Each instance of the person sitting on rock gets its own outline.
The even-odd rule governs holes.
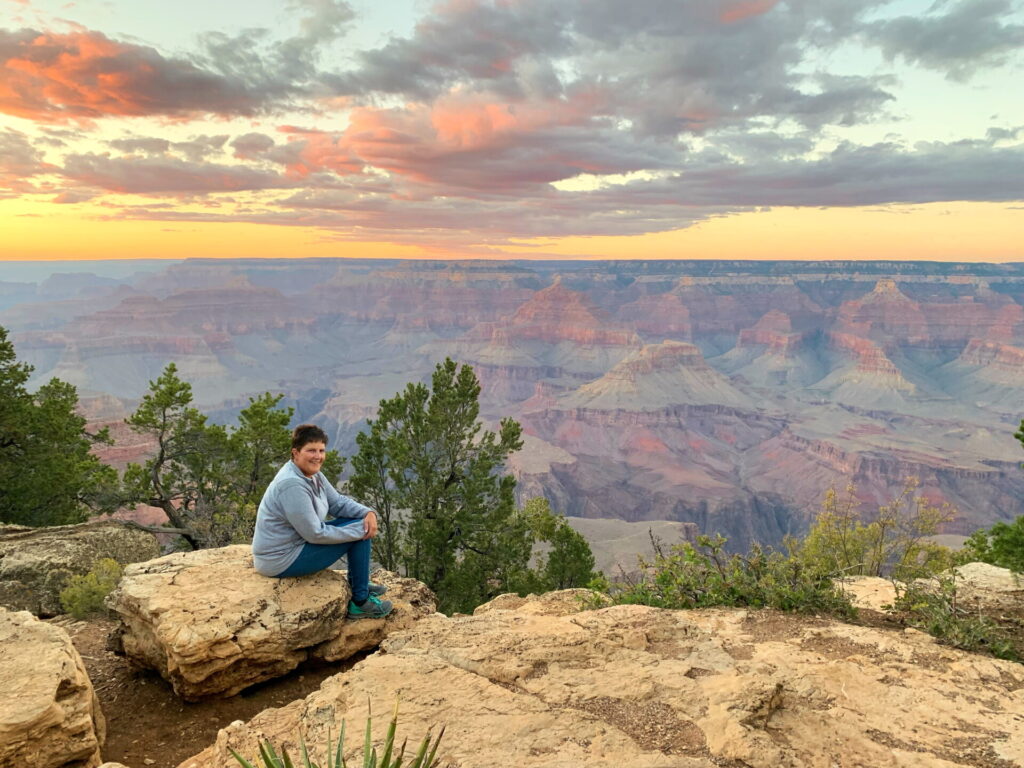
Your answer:
[[[378,531],[377,515],[373,510],[339,493],[320,470],[326,455],[327,434],[316,425],[304,424],[295,428],[292,435],[291,458],[279,471],[266,490],[258,509],[252,546],[255,568],[260,574],[271,577],[286,578],[316,573],[329,567],[343,555],[347,556],[349,581],[352,594],[348,609],[348,618],[385,618],[393,608],[390,601],[380,599],[387,587],[369,582],[371,540]]]

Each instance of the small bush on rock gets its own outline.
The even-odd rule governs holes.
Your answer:
[[[115,588],[121,577],[122,569],[118,562],[110,558],[99,559],[87,574],[74,576],[69,580],[68,584],[60,593],[60,602],[65,611],[78,619],[83,619],[90,615],[101,613],[106,596]]]
[[[907,624],[930,634],[946,645],[969,651],[988,653],[998,658],[1024,662],[1024,649],[1015,643],[1013,634],[990,617],[965,609],[958,601],[958,592],[955,575],[948,573],[931,580],[914,582],[899,591],[893,609]]]
[[[673,547],[667,555],[656,541],[654,562],[640,561],[644,575],[639,581],[614,586],[606,582],[595,582],[596,587],[609,594],[614,602],[622,604],[641,604],[673,609],[686,609],[719,606],[767,607],[787,611],[852,617],[857,613],[849,598],[833,581],[833,574],[808,565],[792,551],[788,553],[766,550],[755,544],[747,555],[724,553],[727,540],[720,536],[699,536],[696,544],[686,543]]]

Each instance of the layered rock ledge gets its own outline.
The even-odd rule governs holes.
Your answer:
[[[11,612],[0,607],[0,689],[3,693],[3,702],[0,706],[0,766],[17,766],[21,768],[93,768],[101,763],[100,749],[105,738],[105,723],[98,701],[82,660],[65,630],[38,620],[27,611]]]
[[[52,616],[63,612],[58,595],[72,576],[86,574],[100,558],[111,558],[122,564],[144,561],[160,556],[160,548],[153,534],[112,521],[101,521],[77,525],[38,528],[0,525],[0,605],[13,610],[27,610],[39,616]]]
[[[310,697],[221,730],[215,743],[179,768],[226,768],[234,764],[228,747],[254,757],[262,738],[295,751],[300,734],[321,759],[329,728],[335,736],[344,717],[351,733],[361,733],[370,701],[376,714],[374,736],[383,739],[391,704],[401,699],[400,736],[415,744],[430,727],[446,723],[441,764],[457,768],[504,766],[672,768],[841,766],[845,768],[981,766],[1007,768],[1024,764],[1024,666],[949,649],[918,631],[889,631],[767,611],[724,610],[674,611],[623,605],[579,613],[576,594],[532,600],[502,599],[468,617],[431,616],[384,641],[381,650],[327,681]],[[349,739],[350,756],[354,754],[358,737]]]
[[[330,570],[299,578],[271,579],[255,573],[249,546],[238,546],[173,554],[128,567],[117,589],[108,597],[107,604],[123,622],[120,641],[124,653],[138,666],[157,670],[183,699],[191,701],[214,696],[231,696],[252,685],[288,673],[309,658],[337,661],[378,645],[385,636],[435,612],[435,595],[421,583],[378,570],[373,579],[389,585],[388,599],[395,604],[395,612],[385,620],[346,620],[350,589],[344,573]]]

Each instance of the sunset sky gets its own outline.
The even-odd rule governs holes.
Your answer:
[[[0,0],[0,259],[75,259],[281,256],[595,258],[908,259],[1024,262],[1024,0],[245,0]]]

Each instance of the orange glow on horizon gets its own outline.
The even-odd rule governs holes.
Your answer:
[[[778,208],[710,219],[685,229],[630,237],[565,238],[542,245],[536,242],[523,245],[538,246],[509,249],[515,257],[529,258],[531,250],[542,249],[549,258],[643,259],[865,260],[995,262],[1024,261],[1024,209],[1003,203],[958,202],[884,207],[836,208]]]
[[[0,202],[0,228],[4,233],[1,260],[241,258],[336,257],[431,259],[489,258],[500,259],[735,259],[770,260],[918,260],[981,262],[1024,261],[1024,209],[996,203],[939,203],[925,205],[838,209],[781,208],[714,218],[685,229],[647,235],[546,238],[517,241],[503,248],[495,247],[484,253],[475,248],[432,244],[425,238],[422,246],[376,240],[335,240],[331,232],[308,227],[292,227],[245,223],[206,223],[101,219],[85,215],[89,206],[64,206],[13,199]]]

